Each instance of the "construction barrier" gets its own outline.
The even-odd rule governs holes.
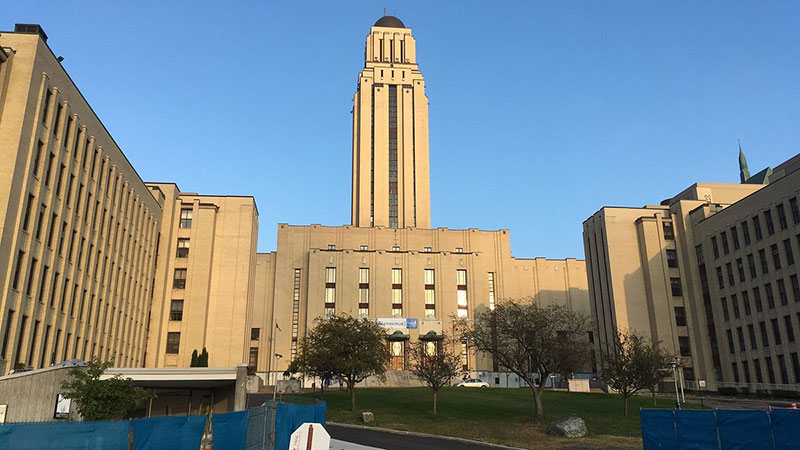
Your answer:
[[[800,449],[800,409],[774,409],[769,411],[747,410],[674,410],[642,409],[640,414],[641,418],[643,450],[662,449],[752,450],[777,450]]]

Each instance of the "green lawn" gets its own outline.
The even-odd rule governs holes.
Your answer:
[[[545,391],[543,401],[546,417],[544,421],[533,420],[533,399],[530,389],[472,388],[449,387],[439,393],[438,417],[432,417],[432,394],[429,388],[378,388],[360,389],[356,391],[357,410],[350,412],[349,394],[345,391],[327,391],[323,399],[327,402],[327,420],[341,423],[362,424],[361,411],[374,412],[374,426],[402,430],[460,437],[525,448],[569,448],[584,449],[607,448],[641,448],[639,407],[653,407],[652,399],[648,396],[633,397],[629,402],[629,416],[624,418],[622,400],[620,395]],[[568,413],[577,413],[585,420],[589,433],[587,437],[576,440],[552,437],[546,434],[547,422]],[[658,397],[658,407],[673,408],[673,401]]]

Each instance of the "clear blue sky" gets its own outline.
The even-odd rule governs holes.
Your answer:
[[[427,81],[430,111],[432,226],[510,230],[514,256],[583,257],[581,222],[604,205],[638,206],[663,200],[696,181],[738,182],[736,139],[740,138],[753,172],[780,163],[800,151],[800,2],[662,1],[441,2],[407,1],[388,3],[388,12],[401,18],[416,36],[421,70]],[[4,2],[1,29],[11,29],[14,22],[42,23],[54,52],[65,57],[64,65],[145,181],[175,181],[184,192],[255,195],[260,213],[259,251],[275,249],[276,223],[341,225],[350,221],[351,107],[357,73],[362,69],[365,37],[386,2],[362,1],[269,2],[259,1],[59,2],[26,0]]]

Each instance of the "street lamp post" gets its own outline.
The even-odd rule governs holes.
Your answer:
[[[668,363],[668,366],[672,369],[673,373],[673,377],[675,385],[676,401],[676,408],[680,410],[680,400],[678,387],[677,374],[677,370],[678,364],[676,361],[672,361]]]
[[[274,352],[275,348],[274,346],[275,342],[275,337],[276,331],[282,331],[276,322],[275,325],[275,330],[272,330],[271,336],[270,353],[271,353],[270,358],[270,372],[274,372],[273,391],[273,400],[275,400],[275,395],[277,388],[277,374],[275,366],[272,364],[273,356],[274,354],[279,360],[282,356]]]

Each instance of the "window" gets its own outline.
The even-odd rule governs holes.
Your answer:
[[[721,299],[721,303],[723,311],[724,320],[726,321],[730,320],[729,311],[729,310],[726,297],[722,297]]]
[[[170,307],[170,321],[180,321],[182,320],[184,301],[180,300],[172,299]]]
[[[185,289],[187,273],[187,269],[175,269],[174,276],[173,289]]]
[[[251,328],[251,332],[250,339],[253,340],[259,340],[260,338],[260,328]]]
[[[757,276],[757,272],[756,268],[755,261],[753,254],[749,254],[747,255],[748,265],[749,269],[751,278],[755,278]]]
[[[167,354],[179,354],[180,338],[180,332],[167,332],[166,351]]]
[[[667,263],[668,267],[673,268],[678,268],[678,262],[677,251],[673,249],[666,249],[666,253]]]
[[[788,225],[787,220],[785,213],[784,205],[782,203],[776,205],[776,208],[778,216],[780,229],[783,230],[787,229]]]
[[[684,336],[680,336],[678,339],[679,341],[680,355],[683,356],[691,356],[691,349],[689,337]]]
[[[749,295],[747,291],[742,291],[741,294],[745,315],[751,315],[751,307],[749,299]]]
[[[762,274],[767,274],[769,271],[766,255],[765,250],[760,248],[759,253],[760,262],[762,270]]]
[[[22,262],[26,253],[20,249],[18,252],[14,275],[12,285],[13,289],[17,290],[18,288],[20,274],[22,266]]]
[[[424,252],[428,252],[428,253],[432,252],[432,248],[430,247],[424,247]]]
[[[489,291],[488,293],[489,309],[494,311],[495,305],[495,292],[494,273],[490,272],[488,274],[488,287]]]
[[[739,342],[740,350],[742,352],[746,351],[745,341],[743,332],[742,327],[737,327],[737,333]]]
[[[763,377],[762,373],[759,359],[754,359],[753,362],[753,367],[756,377],[757,382],[759,383],[763,383]]]
[[[756,240],[759,241],[763,238],[762,229],[761,231],[760,221],[758,216],[754,216],[752,219],[754,230],[756,236]]]
[[[464,252],[463,248],[460,247],[456,247],[455,249],[455,253],[462,253]]]
[[[751,383],[751,377],[749,368],[748,361],[742,361],[742,366],[746,383]]]
[[[676,306],[675,308],[674,306],[675,317],[675,321],[677,326],[686,326],[687,324],[685,308]]]
[[[798,353],[794,352],[796,353],[791,353],[792,365],[794,370],[795,376],[795,383],[800,383],[800,358],[798,358]]]
[[[27,198],[22,226],[24,231],[28,231],[29,225],[29,221],[31,209],[33,205],[33,202],[35,198],[33,194],[29,194]]]
[[[800,302],[800,284],[798,281],[798,277],[796,274],[790,276],[790,281],[793,293],[795,303],[796,302]]]
[[[55,158],[55,154],[51,152],[48,157],[47,164],[45,168],[44,178],[44,182],[45,186],[50,186],[50,182],[52,170],[52,165],[53,161]]]
[[[457,294],[457,305],[458,309],[457,313],[458,317],[467,317],[468,313],[467,294],[467,270],[458,269],[457,272],[457,280],[456,284]]]
[[[763,306],[760,292],[759,287],[754,287],[753,290],[754,300],[756,305],[756,309],[758,313],[763,311]]]
[[[784,355],[778,355],[779,369],[781,373],[781,381],[784,385],[789,383],[789,379],[786,364]]]
[[[297,346],[299,326],[299,319],[301,279],[301,269],[294,269],[293,300],[292,327],[292,333],[291,356],[291,360],[294,361],[297,355]]]
[[[740,311],[738,302],[736,294],[732,294],[730,297],[733,308],[735,318],[738,319],[742,316],[740,316]]]
[[[369,285],[370,281],[369,278],[369,268],[359,268],[359,316],[369,316]]]
[[[662,227],[664,235],[665,240],[674,240],[674,231],[672,222],[667,221],[663,221],[662,223]]]
[[[52,248],[54,232],[55,225],[57,221],[57,214],[53,213],[51,217],[51,220],[49,224],[47,238],[47,247]]]
[[[784,306],[788,304],[788,298],[785,286],[784,280],[779,278],[776,282],[778,289],[779,297],[782,305]]]
[[[335,250],[336,248],[335,244],[328,244],[328,247],[327,245],[328,250]]]
[[[189,238],[178,238],[177,247],[177,258],[187,258],[189,255]]]
[[[32,287],[33,277],[38,261],[36,258],[31,258],[31,263],[28,274],[26,283],[25,292],[26,295],[30,296],[32,291]]]
[[[360,245],[360,250],[362,251],[366,251],[368,250],[368,246],[366,245]]]
[[[772,219],[771,210],[767,210],[763,213],[769,237],[773,235],[775,231],[774,224]]]
[[[672,296],[678,297],[682,296],[682,289],[681,282],[680,278],[676,278],[674,277],[670,279],[671,290]]]
[[[730,230],[734,248],[734,250],[738,250],[740,248],[740,244],[738,235],[738,231],[736,227],[737,226],[734,226],[730,228]]]
[[[392,246],[392,250],[390,251],[398,252],[400,251],[400,247],[398,246]]]
[[[751,241],[748,224],[745,220],[741,224],[743,235],[745,245],[750,245]]]
[[[792,213],[793,222],[796,226],[800,221],[800,207],[798,207],[798,201],[796,197],[793,197],[789,199],[789,200]]]
[[[730,254],[729,253],[729,246],[726,232],[725,231],[721,232],[721,238],[723,249],[723,253],[726,255]]]
[[[772,244],[770,247],[773,259],[775,270],[779,270],[781,267],[781,262],[779,252],[777,245],[778,244]]]
[[[324,312],[325,317],[335,314],[335,305],[336,283],[336,267],[327,267],[326,270],[325,289]]]
[[[794,342],[795,340],[792,319],[790,315],[786,315],[785,317],[784,315],[784,324],[786,329],[787,337],[787,341],[790,342]]]
[[[724,287],[724,280],[723,276],[722,269],[721,267],[716,267],[718,282],[719,289],[722,290]]]
[[[768,334],[765,321],[761,321],[760,323],[759,321],[760,334],[761,332],[762,343],[764,347],[768,347],[769,345],[769,341]]]
[[[731,330],[726,330],[726,332],[728,343],[730,353],[733,354],[735,353],[735,349],[733,335]]]
[[[6,320],[6,324],[4,332],[3,337],[2,351],[0,351],[0,358],[7,359],[7,349],[9,338],[10,331],[15,310],[8,310],[8,312]]]
[[[754,325],[750,324],[749,326],[748,324],[748,329],[750,340],[751,349],[756,349],[757,347],[757,342],[754,327]]]
[[[734,362],[732,363],[731,363],[733,375],[734,375],[734,380],[737,384],[738,383],[740,382],[740,378],[738,368],[736,363]]]
[[[403,312],[402,303],[402,269],[398,268],[392,268],[392,313],[393,317],[402,317]]]
[[[43,123],[47,124],[47,112],[49,111],[51,102],[52,100],[52,92],[48,89],[46,93],[45,100],[41,114],[41,116]]]
[[[771,284],[772,283],[766,283],[764,286],[767,298],[767,301],[769,309],[773,309],[775,308],[775,304],[773,290]]]
[[[425,315],[426,318],[431,318],[435,316],[435,274],[434,269],[424,269],[424,285]]]
[[[788,238],[783,241],[786,256],[787,264],[790,266],[794,264],[794,260],[792,247],[791,242]]]
[[[782,336],[781,336],[779,324],[778,319],[774,318],[772,320],[771,318],[771,323],[773,330],[773,336],[775,341],[775,345],[781,345],[782,343]]]
[[[460,358],[461,360],[462,370],[467,370],[469,369],[468,360],[468,352],[467,343],[466,341],[462,341],[461,346]]]
[[[728,282],[731,287],[735,284],[735,281],[731,263],[726,263],[726,270],[728,278]]]
[[[769,382],[774,384],[776,382],[774,370],[771,357],[765,357],[764,361],[767,369],[768,378]]]
[[[258,355],[259,351],[258,347],[250,347],[249,356],[249,366],[252,367],[257,367],[258,363]]]
[[[716,236],[712,236],[711,238],[712,248],[715,260],[719,258],[719,250]]]
[[[181,209],[179,227],[186,229],[191,228],[192,222],[192,215],[193,209]]]

